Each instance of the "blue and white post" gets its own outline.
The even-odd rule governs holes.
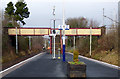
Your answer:
[[[65,62],[65,26],[63,24],[63,62]]]
[[[65,62],[65,23],[64,10],[64,2],[63,4],[63,62]]]

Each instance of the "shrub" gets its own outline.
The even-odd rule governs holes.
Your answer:
[[[13,23],[8,23],[7,26],[10,27],[15,27],[11,24]]]
[[[82,64],[86,64],[84,62],[80,62],[78,58],[79,54],[78,50],[74,50],[73,53],[73,61],[67,63],[72,64],[77,64],[75,65]]]
[[[78,58],[79,52],[76,50],[74,50],[73,53],[73,60],[74,62],[78,62],[79,61]]]
[[[74,50],[72,49],[68,52],[73,53]]]
[[[68,62],[71,64],[86,64],[83,62],[77,61],[79,62]]]

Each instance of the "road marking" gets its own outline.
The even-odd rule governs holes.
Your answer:
[[[25,60],[20,62],[20,63],[18,63],[0,72],[0,74],[2,74],[2,77],[15,70],[14,70],[17,69],[16,67],[18,66],[20,67],[20,66],[24,65],[24,64],[37,57],[37,56],[39,56],[44,53],[41,53],[34,56]],[[8,73],[7,74],[3,74],[4,73],[8,71]],[[14,69],[12,70],[12,69]],[[20,65],[20,66],[19,65]],[[14,68],[15,68],[15,69]],[[1,78],[1,77],[0,78]]]
[[[90,58],[89,58],[79,55],[79,57],[92,61],[96,62],[103,65],[113,68],[120,70],[120,67],[115,65],[110,64],[105,62],[100,61]],[[72,55],[73,55],[73,53],[65,52]]]

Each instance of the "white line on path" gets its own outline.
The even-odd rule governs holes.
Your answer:
[[[14,65],[0,72],[0,74],[3,74],[1,75],[0,76],[2,76],[3,77],[4,76],[18,68],[31,60],[37,57],[38,56],[39,56],[44,53],[39,53],[41,54],[38,54],[32,57],[20,62],[20,63]],[[5,74],[5,72],[6,72],[6,73]],[[2,77],[0,77],[0,78],[1,78]]]
[[[90,58],[89,58],[79,55],[79,57],[92,61],[96,62],[103,65],[113,68],[120,70],[120,67],[115,65],[110,64],[105,62],[100,61]],[[72,55],[73,55],[73,53],[65,52]]]

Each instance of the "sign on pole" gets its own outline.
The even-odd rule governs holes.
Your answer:
[[[65,30],[69,30],[69,25],[65,25]]]
[[[63,26],[61,25],[59,25],[58,28],[59,30],[63,30]]]
[[[63,25],[59,25],[58,28],[59,30],[63,30]],[[65,30],[69,30],[69,25],[65,25]]]

